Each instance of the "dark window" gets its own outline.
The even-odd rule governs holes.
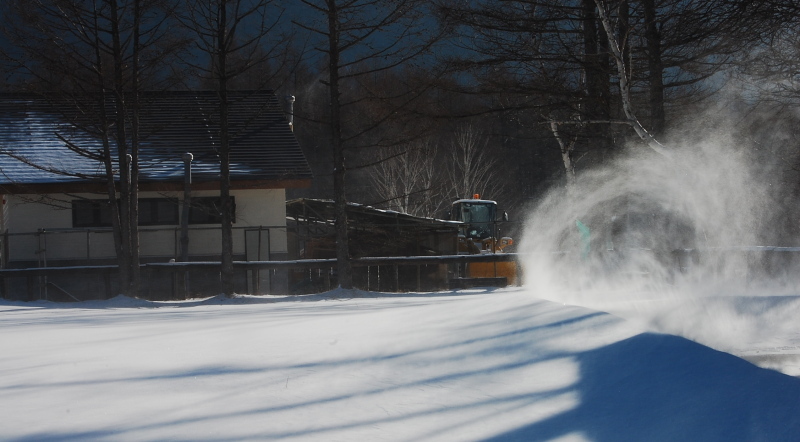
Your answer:
[[[177,225],[179,220],[178,215],[178,203],[176,199],[156,198],[139,199],[139,225]],[[72,205],[73,227],[111,227],[111,209],[107,200],[73,200]]]
[[[220,224],[222,220],[221,217],[222,212],[221,207],[221,199],[218,197],[192,197],[191,202],[189,220],[189,224]],[[236,210],[235,198],[231,195],[231,211],[232,223],[236,222],[235,214]]]
[[[145,226],[152,225],[177,225],[179,221],[178,201],[174,199],[159,198],[139,199],[139,225]]]
[[[111,227],[111,209],[107,200],[73,200],[72,205],[73,227]]]

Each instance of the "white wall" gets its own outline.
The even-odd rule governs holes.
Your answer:
[[[96,194],[61,195],[34,196],[8,196],[0,222],[9,233],[9,257],[11,261],[59,260],[64,259],[76,260],[111,258],[115,256],[110,229],[98,228],[72,228],[71,201],[80,198],[104,199],[102,195]],[[253,259],[265,259],[276,254],[287,252],[287,243],[285,209],[285,191],[281,189],[264,190],[236,190],[231,192],[236,202],[236,222],[234,226],[234,254],[246,254]],[[140,253],[143,258],[162,258],[166,260],[176,257],[180,235],[179,226],[140,226]],[[220,252],[221,236],[218,225],[190,225],[190,256],[217,256]],[[182,199],[182,192],[142,192],[139,198],[169,198]],[[219,192],[207,191],[193,192],[192,197],[217,196]],[[259,241],[258,226],[264,226],[261,230],[261,257],[256,253]],[[45,234],[35,235],[39,229],[45,229]],[[44,249],[46,253],[36,253]]]

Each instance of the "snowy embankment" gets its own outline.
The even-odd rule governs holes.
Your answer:
[[[69,304],[0,302],[0,437],[4,440],[230,440],[253,439],[318,440],[511,440],[676,441],[795,440],[800,431],[800,380],[677,336],[652,333],[641,323],[593,310],[539,300],[522,288],[397,295],[339,291],[301,298],[250,298],[158,303],[119,298],[110,301]]]

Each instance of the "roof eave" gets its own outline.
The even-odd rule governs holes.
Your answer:
[[[49,182],[47,183],[12,183],[0,184],[0,193],[7,194],[44,194],[67,193],[107,193],[107,183],[103,182]],[[231,190],[268,189],[309,188],[311,184],[311,178],[260,180],[256,179],[231,181]],[[184,181],[163,181],[161,182],[140,182],[138,187],[139,191],[184,191]],[[191,183],[191,189],[195,191],[206,190],[220,190],[220,181],[216,181],[198,181]]]

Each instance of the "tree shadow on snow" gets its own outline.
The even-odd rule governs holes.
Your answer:
[[[590,440],[601,442],[648,441],[794,441],[800,439],[800,380],[777,372],[760,368],[732,355],[716,351],[680,337],[646,333],[577,355],[580,367],[580,380],[575,387],[580,396],[580,404],[572,410],[489,439],[493,441],[544,441],[578,433]]]
[[[199,298],[183,300],[161,301],[153,301],[120,295],[104,300],[91,300],[71,302],[59,302],[43,300],[27,301],[8,300],[0,298],[0,307],[25,307],[55,309],[110,309],[133,308],[190,307],[209,305],[239,305],[270,304],[286,302],[312,302],[378,298],[422,298],[445,297],[459,297],[481,295],[500,290],[506,291],[510,290],[493,287],[461,290],[453,290],[437,292],[373,292],[354,289],[350,290],[338,289],[320,293],[301,295],[249,295],[237,294],[231,297],[227,297],[222,294],[206,298]]]
[[[603,330],[621,320],[599,312],[561,306],[545,301],[533,301],[522,308],[515,304],[464,325],[457,322],[452,330],[456,339],[371,354],[356,354],[338,358],[313,357],[292,363],[266,362],[252,366],[222,365],[191,367],[174,372],[146,373],[129,379],[107,378],[109,384],[167,380],[171,382],[200,378],[207,383],[237,375],[231,395],[249,394],[254,385],[274,384],[287,389],[290,377],[349,372],[371,373],[387,369],[386,362],[408,366],[424,361],[431,367],[443,367],[429,373],[376,383],[371,375],[369,382],[349,390],[325,392],[282,402],[266,402],[248,409],[214,411],[164,421],[140,422],[107,432],[63,433],[40,432],[17,440],[53,440],[136,436],[143,431],[176,431],[199,422],[225,422],[244,417],[267,421],[286,412],[308,413],[316,407],[348,407],[352,399],[368,399],[378,404],[392,393],[451,385],[467,385],[481,380],[485,374],[519,375],[518,369],[565,358],[576,361],[579,371],[576,383],[545,391],[480,397],[446,406],[442,411],[459,413],[490,408],[497,412],[483,417],[488,421],[523,404],[532,404],[567,393],[577,393],[579,403],[572,409],[492,437],[492,441],[544,441],[580,434],[588,440],[603,442],[648,441],[795,441],[800,433],[800,379],[757,367],[741,359],[676,336],[645,333],[592,350],[575,352],[548,349],[546,340],[567,337],[581,329]],[[361,415],[333,424],[298,427],[288,426],[263,430],[251,438],[325,438],[340,431],[359,430],[385,424],[411,422],[437,412],[426,406],[388,416]],[[444,437],[455,429],[452,423],[434,429],[432,436]],[[309,300],[329,300],[342,291],[315,296]],[[428,296],[462,296],[459,292],[424,294]],[[464,361],[496,361],[489,365],[470,365]],[[373,297],[382,297],[379,293],[364,292]],[[53,384],[46,387],[74,386]],[[17,384],[14,389],[30,387]]]

